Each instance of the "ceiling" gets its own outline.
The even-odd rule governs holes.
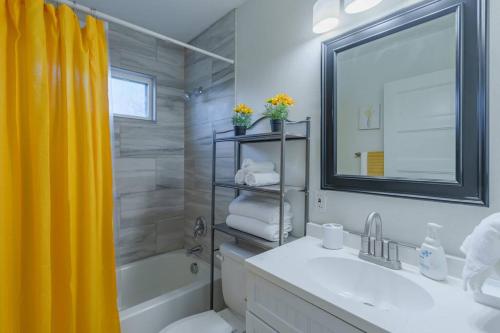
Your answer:
[[[190,41],[231,10],[238,7],[247,0],[139,0],[75,0],[79,4],[90,7],[105,13],[168,36],[186,42]]]

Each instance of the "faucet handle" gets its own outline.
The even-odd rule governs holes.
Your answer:
[[[205,236],[207,232],[207,223],[204,217],[200,216],[198,217],[197,217],[194,225],[193,226],[193,237],[195,240],[202,236]]]
[[[397,262],[401,261],[399,259],[399,248],[398,243],[397,243],[393,241],[389,241],[388,244],[388,260],[390,261]]]

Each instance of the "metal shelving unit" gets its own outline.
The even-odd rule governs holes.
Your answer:
[[[217,250],[215,247],[215,232],[221,232],[234,237],[238,240],[244,241],[266,250],[280,246],[297,238],[291,235],[285,239],[283,234],[284,226],[284,206],[286,193],[290,191],[295,191],[304,193],[304,235],[305,233],[305,225],[309,219],[309,184],[310,162],[310,116],[301,121],[282,121],[281,125],[282,131],[265,133],[242,135],[244,136],[227,136],[234,130],[219,131],[213,130],[212,151],[212,183],[211,218],[211,226],[210,230],[211,236],[211,286],[210,309],[213,309],[214,297],[214,276],[215,254]],[[280,204],[279,240],[276,242],[271,242],[253,235],[236,229],[231,228],[224,223],[216,224],[215,217],[215,192],[217,188],[229,188],[235,190],[235,197],[239,196],[241,191],[246,191],[264,193],[278,196]],[[279,185],[257,187],[245,185],[235,184],[234,179],[221,181],[217,181],[216,174],[217,143],[234,142],[235,159],[234,174],[240,168],[241,162],[241,148],[242,144],[266,142],[275,142],[280,144],[280,181]],[[304,186],[297,186],[285,185],[285,169],[286,145],[287,141],[305,141],[305,155]],[[304,126],[305,135],[287,133],[287,129],[291,126]],[[253,123],[249,129],[255,128],[257,124],[268,118],[262,117]]]

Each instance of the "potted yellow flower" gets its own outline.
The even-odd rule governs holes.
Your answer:
[[[251,122],[251,115],[253,114],[253,110],[245,104],[237,104],[233,110],[234,114],[232,120],[234,128],[234,132],[235,136],[244,135],[246,134],[246,129],[250,126]]]
[[[294,100],[287,94],[282,93],[270,98],[266,102],[264,116],[270,118],[271,128],[271,132],[279,132],[283,129],[281,129],[282,120],[287,120],[289,111],[291,107],[295,104]]]

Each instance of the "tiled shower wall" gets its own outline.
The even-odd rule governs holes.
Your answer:
[[[185,122],[185,204],[184,208],[185,224],[185,241],[186,247],[202,244],[204,250],[201,256],[208,260],[210,254],[210,233],[198,240],[194,240],[192,230],[196,217],[203,216],[210,223],[211,204],[211,193],[212,129],[232,129],[231,118],[235,100],[235,88],[234,65],[191,51],[187,50],[185,54],[185,82],[187,91],[192,91],[202,87],[203,93],[198,96],[194,96],[186,103]],[[231,59],[235,59],[235,13],[233,10],[189,43]],[[217,174],[219,178],[233,178],[234,152],[233,146],[230,144],[218,145]],[[228,204],[234,195],[234,190],[217,190],[216,195],[216,222],[222,222],[225,218]],[[216,233],[218,242],[227,239]]]
[[[117,232],[117,247],[116,252],[118,263],[123,264],[184,247],[184,66],[184,49],[116,25],[110,24],[108,32],[111,66],[122,68],[155,76],[157,81],[156,96],[157,122],[114,117],[114,170],[117,198],[115,228]]]

